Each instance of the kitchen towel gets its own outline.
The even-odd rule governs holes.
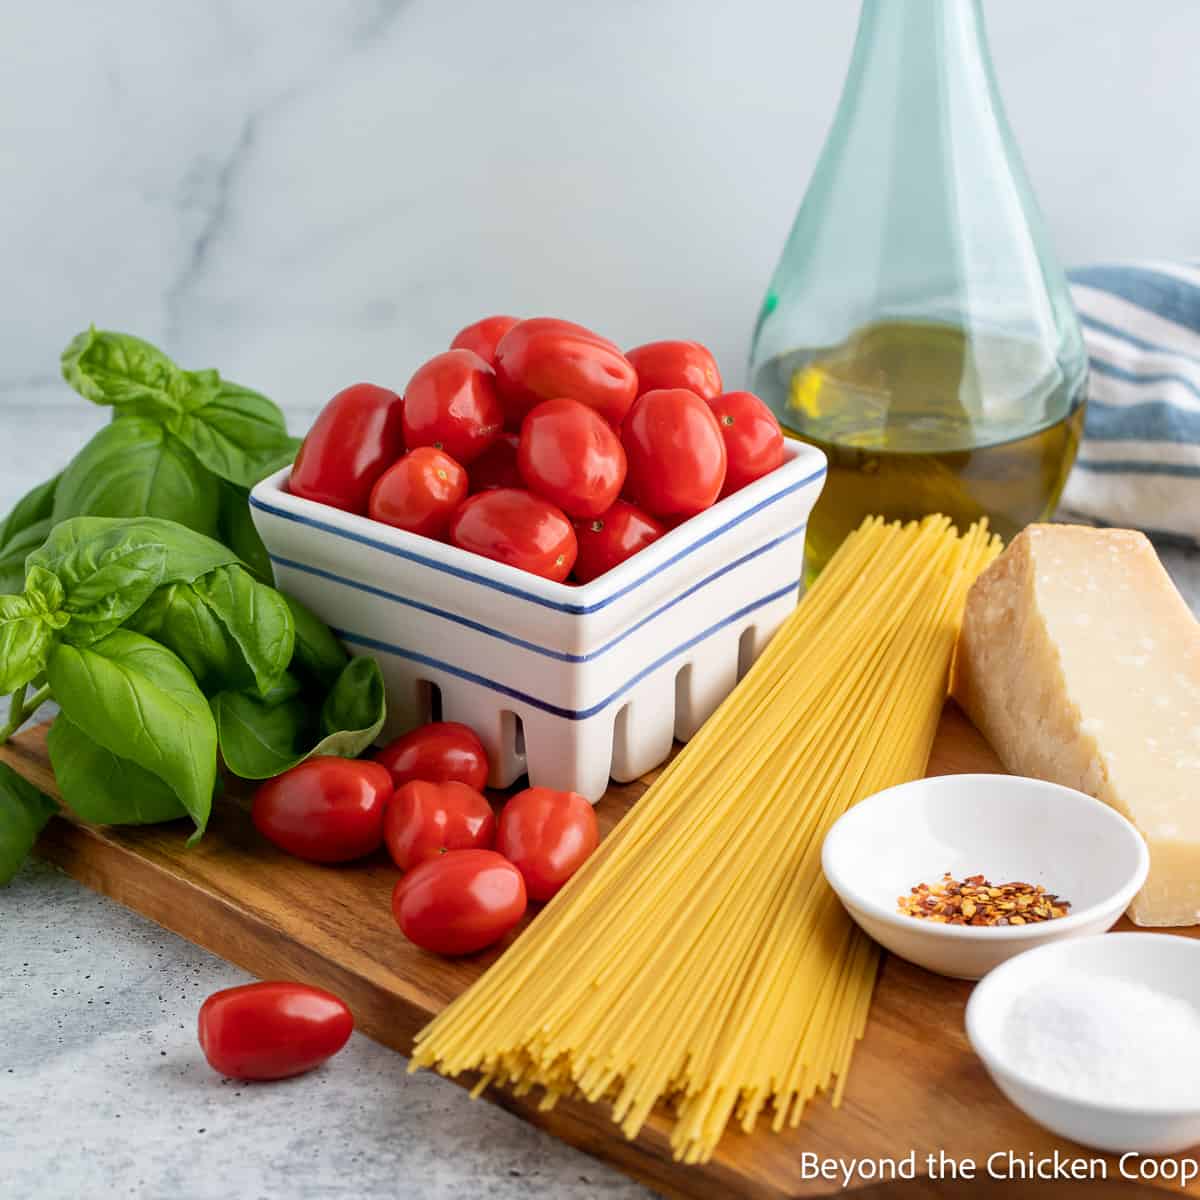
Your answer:
[[[1090,362],[1086,425],[1080,451],[1063,496],[1061,516],[1071,514],[1099,524],[1139,528],[1152,535],[1193,544],[1200,542],[1200,266],[1191,263],[1154,263],[1086,267],[1071,272],[1072,295],[1081,321]]]

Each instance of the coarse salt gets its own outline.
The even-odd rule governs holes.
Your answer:
[[[1200,1108],[1200,1009],[1187,1001],[1141,983],[1117,977],[1098,978],[1092,973],[1065,971],[1012,1002],[1002,1030],[1010,1068],[1029,1081],[1086,1102],[1148,1108],[1171,1106]]]

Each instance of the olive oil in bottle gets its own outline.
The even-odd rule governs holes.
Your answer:
[[[863,327],[837,346],[787,354],[761,364],[752,385],[771,406],[787,432],[822,449],[829,461],[829,478],[810,518],[806,547],[806,576],[812,580],[849,532],[869,513],[907,520],[940,510],[963,528],[984,515],[1006,541],[1029,522],[1047,519],[1054,511],[1074,458],[1083,424],[1085,373],[1081,368],[1068,378],[1060,361],[1036,341],[996,334],[980,334],[936,321],[882,321]]]

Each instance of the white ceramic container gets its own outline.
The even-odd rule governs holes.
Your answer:
[[[1088,1102],[1025,1077],[1012,1061],[1003,1032],[1013,1004],[1067,970],[1093,975],[1098,990],[1115,977],[1144,984],[1200,1008],[1200,943],[1190,938],[1153,933],[1121,933],[1052,944],[1022,955],[988,975],[973,991],[965,1013],[968,1039],[1004,1095],[1033,1120],[1062,1137],[1109,1152],[1154,1155],[1175,1154],[1200,1143],[1200,1103],[1190,1108],[1164,1104],[1153,1108],[1134,1104],[1118,1096],[1096,1097]]]
[[[860,802],[840,818],[826,836],[822,858],[825,875],[854,920],[887,950],[932,971],[955,978],[979,979],[999,963],[1037,945],[1107,930],[1115,923],[1145,881],[1150,859],[1144,840],[1132,824],[1103,803],[1080,792],[1052,783],[1011,775],[963,774],[923,779],[888,789]],[[1046,922],[1016,927],[969,927],[936,923],[899,913],[897,900],[919,882],[936,883],[946,871],[959,878],[980,872],[994,883],[1016,881],[1039,884],[1072,902],[1069,915]]]
[[[675,529],[609,573],[581,587],[555,583],[468,552],[292,495],[286,469],[257,485],[250,500],[254,522],[272,558],[278,582],[321,616],[354,652],[376,656],[388,685],[388,738],[430,718],[436,688],[442,719],[464,722],[477,731],[490,754],[493,786],[506,787],[527,771],[532,785],[574,790],[596,801],[610,778],[631,781],[667,758],[674,738],[688,739],[717,707],[798,601],[806,521],[824,483],[825,456],[808,445],[789,440],[783,466]]]

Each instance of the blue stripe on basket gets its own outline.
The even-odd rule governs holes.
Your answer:
[[[766,498],[698,540],[687,545],[666,561],[614,593],[593,604],[566,603],[548,599],[509,584],[500,582],[466,569],[452,566],[416,552],[403,549],[363,534],[347,531],[315,518],[292,513],[269,504],[252,494],[250,500],[251,506],[282,519],[321,530],[458,578],[553,610],[571,614],[582,615],[601,610],[645,583],[660,571],[683,559],[769,506],[805,487],[824,476],[827,470],[823,467],[805,478]]]
[[[745,606],[669,651],[644,668],[600,702],[586,709],[574,710],[551,704],[536,697],[486,677],[435,658],[382,641],[335,628],[333,632],[344,641],[373,650],[385,652],[442,671],[556,716],[573,721],[585,720],[600,712],[646,677],[673,659],[724,628],[740,620],[754,611],[798,589],[801,581],[797,579]]]
[[[645,625],[706,586],[746,563],[804,532],[808,523],[803,523],[740,557],[728,563],[668,601],[595,650],[585,654],[565,653],[512,635],[448,610],[431,605],[297,561],[272,555],[271,563],[337,583],[446,620],[493,638],[562,662],[577,663],[592,661],[603,655]]]

